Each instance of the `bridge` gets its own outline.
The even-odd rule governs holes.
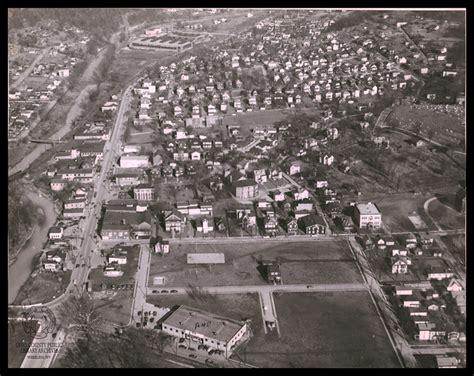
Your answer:
[[[28,142],[32,143],[47,144],[52,144],[65,143],[68,141],[60,140],[46,139],[28,138]]]

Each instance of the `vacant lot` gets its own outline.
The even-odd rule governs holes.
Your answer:
[[[441,237],[441,239],[448,248],[463,264],[464,265],[465,264],[466,252],[466,247],[465,236],[463,235],[449,235],[447,236]]]
[[[404,105],[396,108],[387,119],[387,124],[394,125],[412,131],[420,130],[420,135],[428,138],[445,145],[458,146],[460,140],[465,138],[465,131],[460,121],[456,118],[447,114],[434,111],[422,108],[414,108],[408,105]]]
[[[20,368],[21,365],[26,355],[26,352],[31,344],[32,339],[30,335],[26,333],[23,327],[22,322],[18,321],[8,321],[8,368]]]
[[[118,75],[119,82],[125,82],[147,66],[165,57],[172,55],[172,53],[164,51],[131,50],[128,47],[121,50],[117,53],[112,66],[111,71],[114,74]]]
[[[172,245],[170,254],[164,257],[152,254],[149,281],[151,288],[154,276],[165,276],[167,286],[186,286],[190,284],[197,286],[247,285],[259,285],[266,284],[264,277],[257,269],[261,260],[279,260],[282,265],[281,270],[284,283],[340,283],[361,282],[349,250],[345,242],[316,241],[312,242],[249,242],[213,244],[182,244]],[[214,253],[225,253],[225,264],[207,265],[188,265],[186,254],[195,252]]]
[[[240,135],[247,136],[252,134],[251,130],[258,126],[266,126],[273,127],[274,122],[285,120],[291,112],[285,109],[272,109],[274,110],[257,111],[247,112],[238,114],[235,116],[225,116],[223,120],[223,125],[240,125]],[[319,111],[318,111],[313,108],[309,109],[302,109],[303,112],[309,115],[319,115]]]
[[[416,212],[426,224],[429,230],[436,230],[436,228],[432,221],[426,215],[423,208],[423,205],[426,200],[426,198],[422,196],[415,196],[412,194],[407,194],[403,195],[398,195],[388,196],[375,201],[382,213],[382,220],[384,224],[389,231],[415,231],[416,229],[407,216],[414,212]]]
[[[271,339],[267,336],[257,334],[239,353],[245,350],[247,362],[261,367],[279,367],[283,368],[306,367],[319,367],[323,368],[336,367],[365,367],[369,368],[384,367],[398,367],[397,359],[367,293],[363,292],[356,292],[340,293],[290,293],[274,294],[276,309],[282,338],[275,338]]]
[[[100,299],[95,301],[95,305],[97,309],[100,314],[105,320],[114,324],[124,326],[128,324],[130,319],[133,291],[117,291],[114,295],[106,298]]]
[[[465,227],[465,216],[460,214],[460,213],[449,206],[445,205],[438,200],[433,200],[430,204],[428,208],[429,213],[433,218],[441,227],[442,229],[447,230],[456,229],[460,229]]]
[[[70,281],[71,271],[67,271],[61,271],[57,273],[49,272],[43,272],[29,277],[27,281],[22,286],[13,304],[31,304],[47,302],[64,293]]]

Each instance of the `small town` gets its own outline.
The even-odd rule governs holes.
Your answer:
[[[466,368],[466,294],[465,9],[427,10],[383,10],[227,8],[127,8],[67,9],[9,9],[9,290],[8,294],[9,368]],[[34,347],[54,346],[60,350],[37,356]]]

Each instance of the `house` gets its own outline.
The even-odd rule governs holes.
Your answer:
[[[380,228],[382,224],[382,215],[380,211],[376,205],[370,202],[366,204],[359,204],[355,205],[355,220],[359,228]]]
[[[84,209],[87,201],[85,197],[80,197],[82,198],[75,198],[65,201],[64,206],[65,209]]]
[[[264,224],[265,232],[266,234],[275,235],[278,233],[278,222],[276,217],[274,216],[266,216],[264,220]]]
[[[440,368],[458,368],[459,362],[457,358],[455,357],[443,355],[436,355],[436,359],[437,367]]]
[[[292,236],[297,235],[298,235],[299,231],[298,220],[295,218],[289,218],[286,224],[286,228],[287,234]]]
[[[300,200],[296,202],[296,208],[294,208],[298,211],[305,210],[312,211],[313,209],[313,202],[311,199],[307,198],[306,199]]]
[[[441,266],[432,266],[428,267],[428,272],[427,279],[430,280],[439,280],[448,279],[454,277],[454,273],[453,272],[450,268]]]
[[[266,275],[268,282],[275,284],[281,284],[281,274],[280,267],[278,263],[269,263],[266,265]]]
[[[50,251],[46,252],[45,257],[42,263],[45,270],[54,272],[58,272],[61,268],[63,264],[63,260],[65,256],[63,251],[59,250],[52,250],[54,251]]]
[[[279,190],[277,191],[275,191],[271,192],[271,196],[275,202],[280,202],[285,201],[285,193]]]
[[[323,218],[315,214],[310,214],[299,219],[298,222],[299,228],[305,232],[305,234],[311,235],[326,234],[326,226]]]
[[[127,250],[123,250],[119,248],[118,248],[111,251],[113,252],[108,255],[107,256],[107,260],[108,264],[114,264],[123,265],[127,264]]]
[[[134,199],[140,201],[153,201],[155,198],[155,187],[151,185],[147,184],[138,184],[140,185],[134,187],[133,190],[134,195]]]
[[[408,258],[403,256],[393,256],[395,257],[391,257],[392,273],[395,274],[406,274],[408,271],[408,267],[409,263],[408,262]]]
[[[395,286],[395,294],[398,296],[410,296],[413,294],[413,290],[411,287],[403,286]]]
[[[436,324],[431,322],[427,322],[429,323],[421,323],[417,324],[417,331],[418,333],[413,337],[417,340],[422,341],[430,341],[435,340],[435,339],[444,337],[447,333],[443,330],[437,330],[436,328]]]
[[[51,227],[48,234],[50,240],[57,240],[62,239],[64,232],[63,228],[57,227]]]
[[[179,233],[184,229],[185,221],[186,223],[185,218],[180,212],[176,211],[169,214],[165,217],[165,231],[168,232],[174,232]]]
[[[254,181],[256,180],[247,179],[243,179],[238,181],[233,184],[234,190],[233,194],[234,193],[237,198],[242,199],[255,198],[258,194],[258,184]]]
[[[452,278],[449,283],[447,287],[447,291],[454,293],[459,292],[463,290],[463,288],[461,284],[457,279],[453,278]]]
[[[304,188],[302,188],[295,192],[294,193],[294,199],[298,201],[303,200],[308,200],[310,196],[310,194],[308,190]]]
[[[106,277],[119,277],[123,276],[124,273],[123,269],[122,271],[120,267],[121,266],[113,264],[115,265],[111,265],[104,267],[103,271],[103,275]]]
[[[301,162],[297,161],[296,161],[292,163],[289,168],[289,175],[291,176],[297,174],[301,172]]]
[[[201,232],[205,234],[214,231],[214,222],[212,218],[207,218],[203,217],[205,218],[200,218],[196,219],[196,228],[197,232]]]

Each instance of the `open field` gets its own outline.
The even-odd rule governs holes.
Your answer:
[[[119,291],[115,292],[113,296],[98,300],[95,301],[95,305],[99,313],[105,320],[114,324],[126,326],[128,324],[130,317],[133,291],[129,291]]]
[[[118,75],[120,81],[126,81],[150,64],[161,58],[172,55],[172,53],[165,51],[132,50],[127,47],[122,49],[117,53],[112,66],[112,71]]]
[[[426,137],[444,145],[458,146],[460,140],[464,139],[465,135],[465,131],[460,121],[456,118],[447,114],[420,108],[414,108],[407,105],[403,105],[392,111],[386,121],[389,124],[393,123],[404,129],[413,131],[417,128],[417,124],[420,124],[420,135]]]
[[[180,244],[171,246],[170,254],[164,257],[152,253],[149,281],[149,286],[153,288],[153,277],[158,276],[166,276],[166,285],[178,287],[191,285],[200,286],[245,285],[263,285],[267,283],[257,268],[260,260],[280,260],[283,283],[341,283],[360,282],[360,278],[349,250],[345,242],[328,241],[302,242],[295,241],[267,244],[250,243],[226,244]],[[225,264],[207,265],[187,265],[186,254],[195,252],[214,253],[224,252],[225,256]]]
[[[466,247],[465,236],[463,235],[449,235],[441,237],[441,239],[448,248],[456,257],[460,259],[463,264],[465,265],[466,257]]]
[[[461,214],[450,206],[445,205],[438,200],[433,200],[429,205],[428,211],[435,221],[440,225],[442,229],[447,230],[465,228],[465,216]]]
[[[267,336],[256,334],[253,339],[238,352],[242,355],[245,349],[247,362],[261,367],[279,367],[283,368],[306,367],[365,367],[369,368],[380,367],[398,367],[396,357],[367,293],[363,292],[355,292],[339,293],[288,293],[274,294],[275,303],[281,336],[271,339]]]
[[[21,365],[26,355],[27,350],[31,344],[32,338],[29,334],[26,333],[24,329],[21,321],[8,321],[8,368],[20,368]]]
[[[13,304],[21,305],[19,304],[31,304],[47,302],[64,293],[70,281],[71,271],[67,270],[68,271],[61,271],[57,273],[49,272],[45,272],[39,273],[34,276],[30,276],[26,282],[22,286]]]
[[[240,125],[240,132],[244,137],[252,134],[251,130],[258,126],[268,126],[272,127],[275,122],[281,121],[287,118],[291,111],[287,109],[273,109],[275,110],[256,111],[241,113],[234,116],[224,116],[223,123],[224,126],[231,125]],[[319,111],[312,108],[308,109],[302,109],[303,112],[309,115],[320,115]]]
[[[404,195],[390,196],[375,201],[382,213],[382,220],[387,229],[391,231],[415,231],[417,230],[408,217],[413,211],[417,213],[430,230],[436,230],[437,228],[425,213],[423,207],[426,198],[422,196],[415,196],[408,194]]]

